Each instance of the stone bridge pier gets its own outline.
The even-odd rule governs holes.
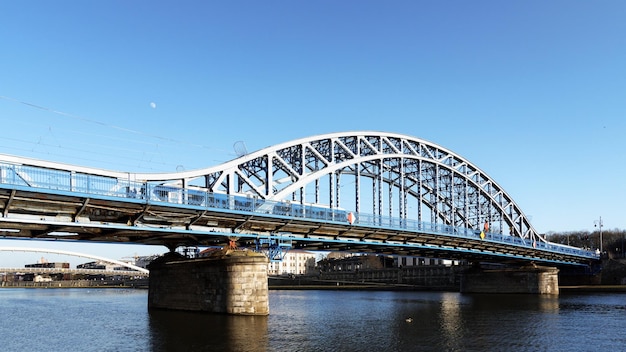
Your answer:
[[[166,309],[196,311],[240,315],[269,315],[268,283],[267,268],[268,260],[265,255],[249,251],[233,250],[223,250],[213,256],[205,258],[189,259],[175,252],[171,252],[151,263],[148,268],[150,271],[148,305],[149,309]]]

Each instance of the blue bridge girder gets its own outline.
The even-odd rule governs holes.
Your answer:
[[[108,171],[4,155],[0,155],[0,237],[152,244],[173,247],[192,245],[226,245],[232,238],[253,247],[258,238],[290,242],[294,248],[329,251],[345,251],[504,262],[533,262],[560,265],[587,265],[599,257],[593,252],[549,242],[535,231],[523,213],[506,193],[482,171],[463,158],[435,144],[403,135],[375,132],[352,132],[311,137],[270,147],[208,169],[168,174],[138,174]]]

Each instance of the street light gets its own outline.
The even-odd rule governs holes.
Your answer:
[[[603,224],[601,216],[600,215],[599,220],[594,221],[594,227],[599,227],[599,237],[600,243],[599,245],[600,249],[600,254],[601,256],[603,252],[602,239],[602,230]]]

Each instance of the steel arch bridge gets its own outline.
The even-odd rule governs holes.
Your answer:
[[[187,172],[152,174],[114,172],[7,156],[0,157],[0,197],[3,215],[0,226],[6,227],[5,235],[56,239],[120,241],[167,245],[171,248],[181,245],[223,243],[226,237],[244,239],[272,238],[274,245],[287,242],[314,250],[341,250],[475,259],[536,261],[554,263],[587,263],[598,258],[594,253],[551,243],[537,233],[521,210],[508,194],[482,170],[456,153],[430,142],[401,134],[377,132],[346,132],[308,137],[266,148],[213,167]],[[25,214],[39,218],[24,220]]]

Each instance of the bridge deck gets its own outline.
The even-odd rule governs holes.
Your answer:
[[[403,255],[506,262],[517,261],[575,265],[588,263],[596,258],[593,253],[570,247],[547,243],[530,243],[519,238],[490,233],[483,240],[472,230],[442,225],[356,214],[357,221],[351,224],[347,220],[345,211],[311,207],[307,209],[295,204],[264,201],[259,203],[247,198],[203,193],[200,201],[185,202],[181,199],[190,199],[189,194],[174,203],[147,196],[123,194],[105,195],[80,192],[0,184],[0,210],[4,216],[0,220],[0,234],[5,237],[146,244],[173,247],[191,245],[224,246],[232,238],[238,238],[241,245],[252,245],[258,237],[291,240],[294,247],[311,250],[369,252]],[[317,219],[306,216],[316,215]]]

